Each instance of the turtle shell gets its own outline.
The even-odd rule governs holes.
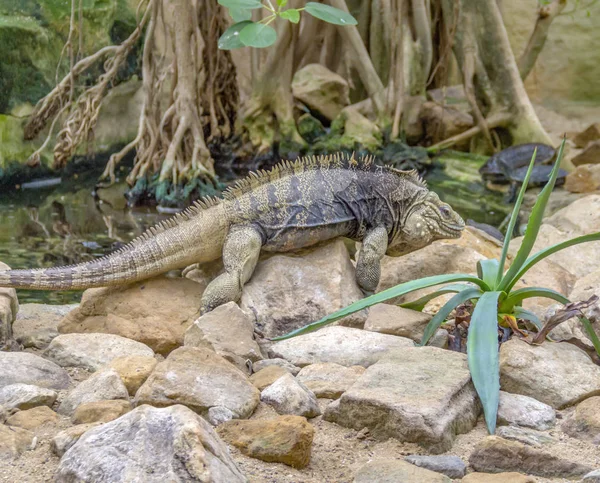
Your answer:
[[[499,152],[490,157],[486,163],[478,170],[484,180],[496,183],[507,183],[514,179],[514,172],[520,168],[525,168],[525,172],[537,147],[537,153],[535,161],[536,166],[545,164],[552,160],[556,152],[554,148],[548,145],[537,143],[529,143],[509,147]],[[534,168],[532,175],[533,176],[538,168]],[[523,173],[521,180],[525,177]]]

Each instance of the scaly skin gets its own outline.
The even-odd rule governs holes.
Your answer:
[[[252,275],[261,251],[285,252],[302,248],[327,240],[343,236],[362,242],[356,269],[357,282],[365,292],[373,292],[379,283],[381,258],[385,255],[399,256],[425,246],[438,239],[459,237],[464,225],[463,220],[446,204],[437,197],[414,172],[405,172],[375,165],[370,157],[359,161],[339,154],[281,163],[270,171],[251,175],[225,192],[223,200],[209,199],[198,202],[183,213],[154,227],[122,249],[99,260],[72,266],[45,269],[0,271],[0,286],[44,290],[67,290],[124,284],[146,279],[167,271],[213,260],[223,256],[224,272],[209,284],[203,296],[201,312],[205,313],[224,303],[238,300],[243,286]]]

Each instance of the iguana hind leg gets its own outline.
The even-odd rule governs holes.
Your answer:
[[[363,240],[361,249],[359,253],[356,268],[356,279],[358,284],[365,294],[372,294],[377,288],[380,278],[381,270],[380,266],[381,260],[385,254],[388,246],[388,234],[385,227],[380,226],[368,231]]]
[[[234,226],[230,230],[225,240],[223,251],[223,261],[225,272],[212,281],[207,287],[203,295],[201,303],[201,314],[208,312],[221,305],[231,301],[236,301],[240,298],[243,286],[250,278],[256,266],[259,257],[262,244],[262,237],[256,228],[249,226]]]

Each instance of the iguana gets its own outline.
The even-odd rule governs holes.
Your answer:
[[[364,292],[374,292],[380,279],[380,261],[384,255],[399,256],[425,246],[438,239],[459,237],[464,227],[464,221],[433,192],[428,190],[424,181],[413,171],[403,171],[376,165],[372,156],[358,160],[343,153],[282,162],[269,171],[253,173],[225,191],[223,198],[207,198],[196,202],[193,206],[150,229],[121,249],[97,260],[76,265],[44,269],[0,271],[0,286],[41,290],[67,290],[124,284],[146,279],[167,271],[217,259],[222,255],[224,271],[206,287],[201,303],[201,313],[207,312],[222,304],[239,299],[243,285],[251,278],[261,251],[288,252],[338,237],[347,237],[363,243],[356,263],[356,280]]]

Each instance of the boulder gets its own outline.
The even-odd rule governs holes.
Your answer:
[[[93,481],[97,483],[110,483],[118,481],[142,481],[149,483],[203,481],[218,483],[241,483],[246,481],[229,454],[225,445],[206,421],[184,406],[178,405],[167,408],[139,407],[118,419],[87,431],[62,457],[56,475],[56,483],[78,481]]]
[[[16,427],[11,427],[4,425],[0,425],[0,461],[5,461],[15,459],[27,450],[31,448],[34,440],[34,434],[27,430]]]
[[[295,73],[291,84],[293,96],[328,120],[333,120],[345,106],[349,105],[349,87],[347,82],[344,78],[328,69],[323,65],[315,63],[304,66]]]
[[[536,483],[537,479],[517,472],[504,472],[495,474],[474,472],[467,475],[461,480],[461,483]]]
[[[0,387],[19,383],[28,384],[50,389],[66,389],[70,383],[70,378],[66,371],[54,363],[31,353],[23,352],[0,352]]]
[[[91,371],[95,371],[114,360],[120,357],[136,355],[150,357],[154,357],[154,352],[147,346],[139,342],[116,335],[100,333],[87,333],[83,334],[64,334],[55,338],[44,352],[44,356],[52,360],[62,367],[77,367]]]
[[[310,333],[278,342],[272,346],[271,351],[274,356],[283,358],[298,366],[302,367],[317,363],[330,362],[345,366],[361,365],[367,367],[375,363],[391,350],[414,347],[414,343],[410,339],[352,328],[337,326],[332,326]]]
[[[329,405],[324,415],[326,420],[359,430],[367,427],[374,436],[380,438],[393,437],[402,442],[412,442],[422,445],[435,454],[447,451],[451,446],[456,434],[464,433],[473,428],[480,412],[479,402],[472,384],[465,354],[454,352],[432,347],[408,347],[390,353],[368,368],[362,376],[336,401]]]
[[[312,418],[321,414],[316,397],[309,389],[290,374],[285,374],[279,378],[272,384],[263,390],[260,395],[261,401],[270,405],[280,414],[294,415]]]
[[[448,455],[436,455],[432,456],[422,455],[413,455],[405,457],[405,461],[417,466],[446,475],[450,478],[459,479],[464,477],[466,473],[466,465],[458,456]]]
[[[76,409],[72,417],[72,422],[75,424],[87,424],[97,422],[104,423],[109,422],[125,414],[131,410],[131,405],[129,401],[123,400],[104,400],[100,401],[90,402],[80,404]]]
[[[571,160],[574,166],[578,166],[590,164],[600,164],[600,140],[589,142],[589,144],[583,150],[583,151],[576,156]]]
[[[66,451],[70,448],[78,441],[81,436],[91,429],[101,425],[103,423],[95,422],[97,423],[82,424],[70,427],[65,430],[58,432],[51,441],[51,449],[54,454],[59,457],[62,457]]]
[[[495,435],[508,440],[516,441],[523,444],[534,447],[539,448],[545,445],[556,443],[556,439],[548,435],[548,433],[518,426],[501,426],[497,428]]]
[[[277,254],[259,263],[250,281],[244,286],[240,303],[241,309],[256,316],[256,328],[267,338],[281,335],[315,321],[363,297],[362,293],[355,281],[355,272],[346,247],[341,238],[313,250],[290,254]],[[364,314],[355,314],[348,323],[364,324]]]
[[[95,373],[86,380],[82,382],[74,389],[68,393],[66,397],[62,400],[58,409],[59,414],[71,416],[79,406],[84,403],[117,399],[128,400],[128,392],[117,372],[113,369],[106,369]]]
[[[559,210],[548,218],[544,219],[544,223],[551,225],[572,237],[596,232],[600,231],[600,194],[594,194],[580,198],[567,206]]]
[[[498,425],[512,425],[532,428],[539,430],[547,430],[555,426],[556,416],[555,410],[550,406],[537,400],[527,396],[508,393],[501,390],[498,411]]]
[[[261,391],[273,383],[278,379],[284,375],[290,372],[282,367],[275,365],[271,365],[273,366],[268,366],[255,373],[251,375],[249,379],[259,391]]]
[[[16,290],[11,288],[0,288],[0,350],[11,345],[13,340],[13,323],[16,319],[19,307]],[[0,270],[10,270],[9,266],[1,262],[0,263]]]
[[[343,134],[339,140],[341,146],[358,144],[362,145],[364,149],[374,151],[381,147],[382,136],[378,125],[364,115],[355,106],[348,106],[341,111],[339,115],[332,124],[332,131],[336,124],[342,126]]]
[[[241,310],[235,302],[229,302],[198,318],[185,333],[183,345],[191,347],[204,347],[214,351],[239,367],[244,366],[246,360],[255,361],[262,359],[261,349],[254,339],[254,323],[252,318]]]
[[[20,305],[19,312],[13,326],[13,330],[15,339],[26,348],[33,347],[39,349],[43,349],[47,347],[52,340],[58,335],[58,326],[60,322],[71,310],[75,309],[79,305],[55,305],[30,303]]]
[[[598,191],[600,188],[600,165],[587,164],[579,166],[573,171],[567,175],[564,188],[570,192],[575,193],[588,193]]]
[[[593,123],[586,129],[580,132],[571,139],[577,148],[584,148],[591,142],[600,140],[600,123]]]
[[[298,381],[302,383],[319,398],[323,398],[338,399],[347,389],[353,385],[356,381],[364,372],[365,368],[361,366],[355,366],[347,367],[334,363],[318,363],[306,366],[301,370],[297,376]]]
[[[266,359],[258,361],[252,364],[252,368],[255,373],[267,367],[275,365],[281,367],[285,369],[293,375],[297,375],[300,370],[300,368],[294,365],[288,361],[282,358],[273,358],[271,359]]]
[[[370,461],[365,465],[359,469],[354,478],[354,483],[423,483],[451,483],[452,480],[448,477],[439,473],[417,466],[401,460],[377,458]]]
[[[311,455],[312,444],[315,431],[313,427],[304,417],[287,415],[267,420],[234,420],[225,423],[218,428],[218,435],[228,443],[238,448],[245,455],[268,462],[284,463],[295,468],[302,468],[309,464]]]
[[[494,473],[503,472],[522,472],[533,475],[551,478],[571,478],[580,477],[594,469],[587,465],[570,461],[566,459],[557,457],[551,454],[522,444],[518,442],[506,440],[497,436],[489,436],[478,442],[469,458],[470,466],[477,471]]]
[[[420,342],[426,326],[431,318],[431,316],[425,313],[396,306],[387,304],[378,304],[369,308],[368,315],[363,329],[375,332],[409,338],[416,342]]]
[[[161,407],[179,404],[183,404],[203,416],[208,416],[209,409],[221,407],[228,408],[234,418],[246,418],[250,416],[259,402],[259,392],[248,380],[244,373],[213,351],[203,348],[182,347],[172,352],[165,361],[158,364],[152,374],[140,388],[135,397],[135,405],[149,404]]]
[[[110,287],[85,290],[80,306],[68,314],[59,326],[59,333],[99,333],[114,334],[143,343],[158,353],[166,355],[174,349],[182,345],[185,332],[199,316],[200,301],[203,291],[203,286],[185,278],[172,278],[160,277],[132,284],[126,287]]]
[[[52,406],[57,397],[57,393],[53,390],[23,383],[18,383],[5,386],[0,389],[0,405],[8,409],[15,409],[24,410],[33,408],[39,406]]]
[[[134,396],[137,391],[150,375],[157,364],[157,360],[153,357],[141,355],[137,356],[136,355],[119,357],[114,359],[110,362],[109,366],[117,372],[121,378],[130,395]]]
[[[500,352],[500,378],[501,388],[505,391],[531,397],[556,408],[562,408],[576,403],[591,396],[600,394],[600,367],[596,366],[584,352],[571,344],[563,343],[546,343],[539,346],[533,346],[514,338],[501,345]]]
[[[8,426],[17,427],[27,430],[34,430],[41,426],[52,423],[57,423],[60,419],[56,413],[47,406],[39,406],[34,408],[20,411],[16,413],[7,419],[6,423]]]
[[[562,431],[576,438],[592,442],[596,444],[600,443],[600,396],[595,396],[587,399],[578,404],[574,412],[561,426]]]

